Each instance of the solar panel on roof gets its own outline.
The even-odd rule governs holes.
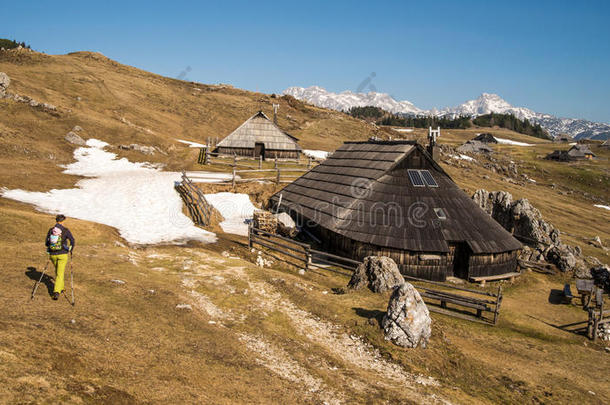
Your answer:
[[[420,170],[420,173],[427,186],[434,187],[438,187],[438,185],[432,175],[429,171],[430,170]]]
[[[423,180],[420,174],[417,170],[408,170],[408,174],[413,186],[418,187],[424,187],[425,185]]]

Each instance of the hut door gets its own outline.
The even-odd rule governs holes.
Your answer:
[[[262,156],[262,159],[265,160],[265,147],[264,143],[257,143],[259,142],[255,143],[254,153],[254,157],[257,157]]]
[[[468,279],[468,269],[470,249],[465,243],[460,243],[456,245],[454,256],[453,265],[453,276],[459,278],[464,279]]]

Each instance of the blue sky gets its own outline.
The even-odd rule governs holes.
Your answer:
[[[170,77],[186,72],[186,79],[206,83],[228,83],[245,89],[280,93],[285,87],[319,85],[331,91],[355,90],[374,71],[372,84],[378,91],[389,93],[399,100],[408,100],[421,108],[453,106],[486,92],[497,93],[512,104],[557,115],[610,122],[610,1],[413,1],[369,1],[187,2],[123,1],[119,2],[44,2],[40,1],[4,2],[0,8],[3,15],[0,36],[27,42],[35,49],[56,55],[79,50],[98,51],[117,61]]]

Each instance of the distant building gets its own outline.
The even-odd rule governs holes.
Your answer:
[[[571,161],[576,160],[576,159],[570,156],[566,150],[556,150],[546,156],[545,159],[549,160],[553,160],[563,162],[567,162]]]
[[[494,151],[489,145],[478,140],[469,140],[461,146],[457,148],[457,151],[461,153],[490,153]]]
[[[490,133],[481,133],[476,136],[473,140],[478,141],[485,143],[493,143],[497,144],[498,142],[496,138]]]
[[[571,147],[568,152],[568,155],[574,159],[578,160],[583,159],[593,159],[596,155],[590,150],[588,145],[578,144]]]
[[[255,157],[262,156],[263,159],[271,158],[286,159],[298,159],[302,151],[301,147],[297,144],[298,139],[283,131],[261,111],[260,111],[247,120],[230,134],[217,144],[216,152],[222,155],[233,155]]]
[[[554,142],[559,143],[570,143],[574,142],[574,140],[570,135],[561,133],[563,134],[560,134],[556,137],[554,138]]]

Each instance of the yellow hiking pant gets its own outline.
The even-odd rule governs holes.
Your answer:
[[[54,292],[61,293],[64,289],[64,276],[66,265],[68,261],[68,254],[61,254],[57,255],[50,255],[50,259],[54,266],[56,271],[56,275],[54,287]]]

